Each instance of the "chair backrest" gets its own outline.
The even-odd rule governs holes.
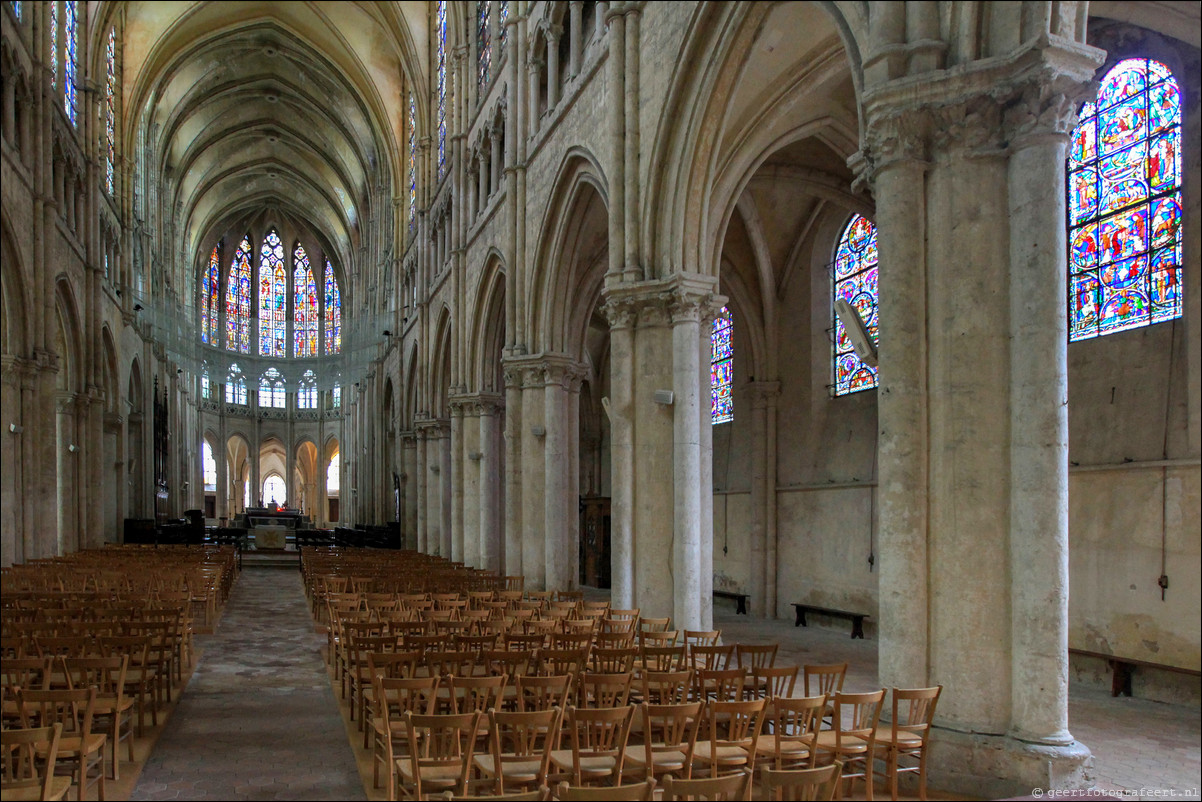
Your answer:
[[[679,638],[679,630],[655,630],[653,631],[640,631],[638,634],[638,639],[640,646],[675,646]]]
[[[567,673],[578,674],[587,667],[587,649],[543,649],[538,652],[537,661],[537,673],[545,675],[561,675]]]
[[[622,673],[634,671],[635,662],[639,655],[639,649],[632,647],[621,647],[617,648],[593,648],[589,654],[589,670],[604,673]]]
[[[757,694],[761,694],[770,699],[792,696],[800,666],[795,665],[787,666],[760,668],[753,668],[750,673],[751,687]]]
[[[603,626],[601,630],[595,632],[593,638],[593,649],[635,648],[637,652],[637,646],[634,641],[634,632],[629,626],[620,631],[611,631]]]
[[[417,651],[392,651],[388,652],[367,652],[366,659],[369,672],[372,676],[379,675],[392,678],[416,676],[422,653]]]
[[[695,799],[740,801],[748,798],[752,773],[744,769],[736,773],[720,777],[700,779],[678,779],[668,775],[662,780],[661,787],[663,791],[662,801]]]
[[[758,668],[768,668],[774,666],[777,652],[779,648],[779,643],[763,644],[741,644],[736,644],[736,657],[737,665],[746,671]]]
[[[553,707],[545,710],[510,712],[489,710],[490,738],[490,752],[493,763],[493,776],[497,778],[497,790],[503,794],[506,775],[505,764],[528,764],[536,759],[539,764],[536,775],[541,783],[546,782],[551,752],[558,747],[563,712],[562,708]]]
[[[440,796],[432,798],[444,800],[444,802],[546,802],[552,798],[549,786],[543,785],[532,791],[499,795],[485,795],[473,794],[465,796],[456,796],[451,792],[445,792]]]
[[[559,675],[520,675],[516,678],[517,702],[519,711],[544,710],[557,706],[565,708],[573,686],[575,674],[566,673]]]
[[[582,765],[585,761],[594,766],[597,758],[607,758],[613,761],[612,777],[621,777],[625,750],[634,708],[628,705],[620,707],[593,708],[567,707],[566,728],[570,734],[573,763],[573,774],[576,784],[580,782]]]
[[[834,694],[832,728],[835,732],[837,746],[848,737],[867,742],[871,751],[886,691],[881,689],[873,692],[846,694],[840,692]]]
[[[649,802],[654,799],[654,792],[657,782],[653,777],[642,782],[615,786],[596,787],[586,786],[574,786],[565,781],[558,784],[554,798],[568,802],[603,802],[607,800],[632,801],[642,801]]]
[[[720,631],[716,630],[700,631],[688,630],[684,630],[682,634],[686,646],[709,646],[716,645],[720,636]]]
[[[399,719],[406,711],[424,714],[433,712],[438,696],[438,691],[441,681],[439,677],[413,677],[391,678],[375,675],[372,680],[375,687],[376,701],[379,710]]]
[[[424,799],[427,793],[422,786],[425,779],[435,777],[451,785],[456,793],[465,794],[477,734],[480,730],[481,713],[419,715],[407,710],[404,717],[409,741],[409,760],[415,784],[413,798]]]
[[[825,694],[829,697],[833,697],[835,693],[841,692],[848,666],[847,662],[838,664],[803,665],[803,689],[806,696]]]
[[[491,709],[502,707],[504,690],[509,679],[506,674],[490,676],[448,676],[444,684],[449,690],[451,702],[451,712],[458,713],[480,712],[486,714]]]
[[[126,679],[129,663],[129,654],[106,657],[59,658],[68,681],[68,688],[75,689],[92,687],[96,689],[98,696],[111,700],[116,700],[116,706],[120,707],[124,695]]]
[[[46,689],[50,687],[51,669],[53,658],[33,656],[25,657],[6,657],[0,658],[0,685],[8,691],[19,687],[23,688]]]
[[[742,699],[746,675],[740,667],[721,670],[697,670],[696,675],[696,695],[698,699],[705,701],[734,701]]]
[[[529,673],[534,656],[534,651],[527,651],[500,649],[485,649],[480,654],[480,660],[492,674],[507,674],[510,678],[511,683],[515,682],[517,676]]]
[[[935,713],[935,708],[943,686],[939,685],[934,687],[915,689],[903,689],[893,688],[892,693],[892,723],[893,743],[901,743],[899,736],[904,734],[905,740],[917,739],[921,742],[905,748],[918,748],[924,745]]]
[[[734,652],[734,644],[726,645],[702,646],[688,646],[688,658],[696,670],[723,670],[729,668]]]
[[[644,765],[650,767],[657,765],[653,755],[659,754],[678,753],[682,756],[680,770],[685,770],[691,766],[701,719],[704,714],[704,703],[692,702],[680,704],[650,704],[645,702],[639,705],[645,754]]]
[[[431,650],[425,652],[423,659],[431,676],[469,676],[473,674],[477,659],[476,653],[462,650],[444,651]]]
[[[777,697],[771,706],[774,766],[779,769],[798,767],[814,767],[817,756],[816,743],[826,707],[827,698],[824,694],[812,697]]]
[[[836,761],[831,764],[815,768],[793,769],[778,770],[766,767],[762,771],[761,778],[764,792],[770,800],[833,800],[842,769],[842,762]]]
[[[91,735],[97,689],[91,687],[79,689],[54,689],[46,690],[18,689],[16,696],[25,721],[38,727],[49,727],[60,723],[64,735],[72,738],[79,737],[85,743]]]
[[[680,704],[688,701],[693,688],[692,683],[694,673],[690,670],[661,672],[655,671],[645,671],[641,674],[642,694],[645,701],[654,704]]]
[[[644,671],[663,672],[676,672],[684,670],[686,662],[686,649],[685,645],[673,646],[654,646],[644,644],[639,647],[640,661]]]
[[[577,703],[580,707],[594,708],[605,707],[622,707],[627,705],[633,680],[633,672],[628,671],[620,673],[607,673],[583,672],[579,675]]]
[[[717,701],[708,703],[706,710],[710,739],[718,746],[736,745],[743,746],[749,743],[752,753],[762,727],[766,701],[761,699],[742,701]]]
[[[638,627],[641,632],[664,632],[669,630],[671,621],[670,617],[651,617],[653,618],[642,617],[639,621]]]
[[[0,785],[4,798],[49,800],[63,798],[71,784],[71,779],[66,777],[59,778],[56,784],[55,769],[62,729],[62,725],[57,722],[49,726],[40,727],[5,729],[0,732]]]

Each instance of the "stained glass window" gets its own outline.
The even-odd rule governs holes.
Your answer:
[[[49,26],[51,59],[50,57],[51,80],[51,85],[53,89],[57,89],[58,83],[58,66],[61,56],[58,47],[58,8],[60,0],[52,0],[49,11],[50,15]]]
[[[1149,59],[1131,59],[1120,62],[1104,76],[1094,101],[1084,104],[1070,142],[1067,169],[1069,263],[1068,308],[1070,341],[1081,340],[1177,318],[1182,315],[1181,162],[1181,93],[1169,68]]]
[[[235,362],[230,368],[225,387],[225,399],[227,403],[243,405],[247,404],[247,390],[245,378],[237,364]]]
[[[285,505],[287,497],[286,484],[283,478],[277,474],[273,474],[266,478],[263,485],[263,503],[270,504]]]
[[[319,325],[318,299],[314,279],[309,260],[303,246],[297,244],[293,254],[294,266],[294,356],[299,357],[313,357],[318,355],[318,341]]]
[[[331,407],[335,409],[340,408],[341,402],[341,386],[337,385],[331,389]]]
[[[832,311],[834,299],[845,298],[865,323],[874,344],[879,341],[878,297],[877,234],[875,225],[861,215],[855,215],[847,225],[839,241],[833,271]],[[832,314],[834,329],[834,395],[842,395],[877,387],[877,370],[863,363],[855,352],[851,338],[837,315]]]
[[[332,263],[327,259],[325,263],[324,279],[325,285],[324,299],[325,325],[325,351],[327,355],[338,354],[341,348],[341,323],[340,294]]]
[[[270,368],[261,376],[259,390],[259,407],[282,408],[286,406],[285,386],[282,374],[275,368]]]
[[[498,13],[499,45],[498,54],[503,54],[507,36],[507,28],[506,24],[508,16],[508,0],[498,0]]]
[[[297,405],[299,409],[315,409],[317,405],[316,379],[313,370],[307,370],[302,377],[298,392],[298,401]]]
[[[410,90],[408,98],[408,111],[407,126],[409,139],[408,144],[409,153],[408,158],[408,221],[410,229],[414,228],[416,220],[417,148],[416,123],[416,99],[414,93]]]
[[[64,26],[65,62],[64,75],[64,107],[68,117],[73,124],[77,124],[77,95],[76,78],[77,74],[78,22],[78,6],[76,0],[69,0],[65,3]]]
[[[115,125],[116,113],[115,104],[116,82],[116,34],[114,26],[109,32],[106,50],[105,126],[106,149],[105,154],[105,181],[106,191],[110,196],[114,194],[115,178]]]
[[[259,355],[279,358],[285,355],[287,296],[287,277],[284,265],[284,248],[274,228],[267,235],[260,249],[259,280]]]
[[[227,348],[249,354],[251,287],[251,261],[252,247],[249,236],[245,236],[237,249],[231,262],[226,291],[226,316]]]
[[[212,385],[208,367],[206,366],[202,367],[200,378],[200,394],[202,399],[209,399],[212,395]]]
[[[23,3],[18,0],[14,0],[13,7],[14,15],[19,22],[22,18]]]
[[[207,441],[202,440],[202,470],[204,490],[209,491],[216,491],[217,467],[213,454],[212,448]]]
[[[335,453],[332,457],[327,469],[327,493],[336,494],[340,491],[340,453]]]
[[[216,345],[218,341],[218,334],[220,299],[220,261],[218,244],[211,253],[209,263],[204,275],[202,283],[200,303],[201,307],[201,339],[203,343]]]
[[[733,377],[733,318],[728,308],[723,307],[713,323],[711,334],[711,419],[713,424],[725,423],[733,419],[732,381]]]
[[[435,29],[436,43],[436,84],[438,172],[440,178],[445,174],[446,162],[446,134],[447,130],[446,115],[447,84],[446,53],[447,19],[447,7],[446,0],[438,0],[435,5],[436,21]]]
[[[477,0],[477,52],[479,85],[482,91],[487,88],[490,76],[491,60],[491,38],[490,23],[492,0]]]

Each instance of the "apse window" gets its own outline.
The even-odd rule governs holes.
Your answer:
[[[878,276],[877,229],[871,221],[858,214],[852,217],[839,239],[834,262],[832,295],[834,395],[839,396],[875,388],[877,384],[877,368],[866,362],[862,355],[869,346],[874,350],[879,342]],[[858,319],[848,321],[859,330],[850,329],[835,309],[840,300],[846,301]],[[860,343],[860,350],[856,346],[856,339],[871,341]]]
[[[1181,93],[1169,68],[1150,59],[1130,59],[1119,62],[1103,78],[1095,98],[1082,108],[1070,142],[1067,168],[1069,271],[1067,307],[1070,341],[1079,341],[1178,318],[1182,315],[1181,166]]]
[[[723,307],[714,321],[711,334],[711,423],[715,425],[733,420],[733,400],[732,391],[733,369],[733,319],[728,307]]]

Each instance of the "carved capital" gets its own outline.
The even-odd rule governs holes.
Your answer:
[[[935,154],[951,152],[959,156],[982,157],[1002,154],[1006,146],[1005,133],[1002,123],[1003,106],[993,97],[985,95],[972,97],[962,102],[937,107],[931,111],[932,125],[932,148]]]
[[[1093,93],[1092,84],[1073,81],[1065,76],[1058,79],[1052,78],[1046,83],[1033,82],[1021,87],[1005,111],[1004,124],[1011,148],[1021,148],[1033,142],[1049,138],[1066,140],[1077,123],[1079,106]]]

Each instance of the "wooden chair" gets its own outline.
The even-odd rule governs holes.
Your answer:
[[[574,786],[565,781],[558,784],[555,794],[556,799],[568,802],[604,802],[608,800],[652,802],[656,783],[655,779],[648,779],[639,783],[601,787]]]
[[[619,631],[609,631],[602,629],[594,633],[593,644],[594,649],[634,648],[637,652],[637,644],[635,643],[633,630]]]
[[[573,786],[621,777],[623,761],[633,710],[630,705],[621,707],[603,708],[579,708],[569,705],[566,716],[566,728],[570,736],[571,748],[553,750],[550,761],[557,771],[571,778]]]
[[[745,701],[716,701],[708,704],[706,710],[706,729],[703,737],[699,737],[694,754],[694,765],[708,770],[709,776],[716,777],[745,769],[754,774],[759,739],[764,717],[765,700],[757,699]]]
[[[149,636],[133,635],[125,636],[107,636],[101,638],[102,655],[108,657],[116,655],[128,655],[129,659],[126,675],[126,691],[133,699],[137,714],[137,737],[143,736],[146,710],[150,708],[152,724],[157,727],[158,723],[157,716],[159,701],[157,693],[158,684],[156,680],[157,667],[149,658],[150,640]]]
[[[754,669],[773,667],[779,646],[777,643],[765,644],[740,644],[735,647],[736,660],[738,667],[749,673]]]
[[[520,675],[515,679],[517,707],[519,711],[545,710],[555,707],[566,708],[574,687],[574,674],[569,673],[560,675]]]
[[[115,655],[108,657],[61,658],[71,689],[95,688],[97,693],[94,711],[94,724],[96,729],[105,732],[111,748],[111,779],[119,780],[119,743],[124,740],[127,746],[127,760],[134,763],[133,724],[133,711],[135,700],[125,695],[129,655]]]
[[[435,798],[450,802],[546,802],[553,798],[549,786],[544,785],[532,791],[500,795],[485,795],[473,794],[465,796],[455,796],[452,792],[448,791]]]
[[[3,729],[0,733],[0,793],[4,800],[18,802],[26,800],[63,800],[71,786],[71,778],[56,776],[55,772],[62,730],[62,725],[57,722],[47,727],[42,727]]]
[[[375,707],[372,719],[372,731],[374,735],[373,756],[373,787],[379,788],[381,767],[388,771],[388,800],[396,799],[395,786],[396,773],[395,760],[409,740],[404,717],[407,712],[433,713],[437,698],[440,679],[436,677],[391,678],[373,675]]]
[[[466,714],[416,714],[407,710],[404,720],[409,743],[409,755],[395,759],[395,763],[402,793],[415,800],[426,799],[431,792],[450,790],[457,795],[467,795],[468,774],[473,763],[476,736],[479,731],[481,714],[477,712]]]
[[[651,618],[643,617],[639,619],[638,627],[638,631],[643,632],[665,632],[669,630],[671,621],[670,617],[653,617]]]
[[[17,688],[46,689],[50,688],[52,657],[30,656],[28,657],[5,657],[0,660],[0,688],[3,692],[3,700],[0,710],[2,714],[3,727],[20,726],[20,712],[15,693]]]
[[[800,665],[760,668],[753,668],[749,673],[744,693],[767,699],[770,709],[774,700],[779,697],[792,697]]]
[[[474,759],[475,768],[483,778],[492,778],[495,794],[505,795],[507,787],[542,787],[546,786],[552,750],[558,748],[563,708],[553,707],[549,709],[521,712],[489,711],[490,748],[488,755],[476,755]]]
[[[834,798],[842,767],[842,763],[837,761],[831,765],[815,768],[779,770],[765,767],[762,771],[761,778],[764,794],[771,800],[830,800]]]
[[[685,778],[690,777],[699,726],[703,711],[703,704],[699,702],[678,704],[640,704],[638,713],[641,723],[642,745],[627,746],[623,772],[649,779],[670,773]]]
[[[835,694],[841,692],[846,674],[849,665],[845,662],[838,664],[825,664],[803,665],[803,687],[804,695],[808,697],[822,694],[827,697],[827,708],[824,714],[824,721],[829,725],[831,721]]]
[[[679,638],[679,631],[675,630],[668,630],[660,631],[642,631],[638,632],[638,641],[640,646],[649,646],[656,647],[673,646],[677,645]]]
[[[593,648],[589,654],[589,670],[601,673],[624,673],[634,671],[639,652],[637,648],[627,647],[625,648]]]
[[[686,669],[686,649],[685,645],[675,646],[650,646],[645,644],[639,647],[638,669],[645,672],[677,672]]]
[[[587,650],[579,649],[543,649],[538,652],[536,673],[547,676],[567,674],[567,673],[578,674],[587,667]]]
[[[816,741],[826,703],[825,695],[812,697],[788,698],[776,697],[769,719],[772,723],[771,737],[763,736],[757,746],[760,758],[771,761],[773,768],[779,770],[814,767],[817,759]]]
[[[378,691],[376,678],[394,679],[399,678],[413,678],[417,676],[417,667],[421,657],[421,652],[368,652],[367,657],[369,686],[364,689],[363,699],[364,705],[361,715],[362,728],[364,733],[364,749],[369,748],[375,731],[374,722],[381,713],[376,695]]]
[[[720,631],[716,630],[700,631],[685,630],[681,633],[686,646],[710,646],[717,645],[720,635]]]
[[[742,801],[750,798],[752,773],[744,769],[726,776],[707,778],[676,779],[669,775],[664,778],[661,786],[663,790],[662,801],[669,802],[673,800],[707,800]]]
[[[60,759],[70,764],[73,780],[78,790],[78,800],[82,802],[89,786],[96,784],[97,798],[103,800],[105,780],[104,756],[105,734],[92,732],[92,728],[97,692],[95,688],[82,689],[18,690],[17,697],[25,721],[37,727],[51,727],[55,724],[61,725],[62,731],[58,746]]]
[[[877,726],[886,690],[881,689],[873,692],[850,694],[836,693],[833,702],[832,728],[819,732],[816,742],[819,765],[841,760],[843,767],[836,795],[841,796],[843,780],[849,780],[853,786],[856,778],[864,780],[866,799],[872,801]]]
[[[457,713],[479,712],[486,716],[489,710],[500,708],[502,704],[504,691],[509,678],[505,674],[492,676],[447,676],[442,686],[447,690],[450,701],[450,712]]]
[[[640,675],[641,690],[640,694],[642,701],[652,704],[662,705],[681,704],[689,701],[689,697],[693,695],[692,670],[657,672],[646,671]]]
[[[892,690],[892,720],[889,728],[882,732],[878,731],[876,737],[877,744],[886,750],[886,776],[892,800],[898,800],[898,774],[915,772],[918,776],[920,800],[926,800],[926,765],[928,737],[942,685],[930,688]],[[902,758],[917,761],[912,765],[901,765]]]
[[[735,701],[743,699],[743,690],[746,683],[746,674],[739,667],[722,670],[699,670],[695,672],[695,688],[694,699],[701,701]]]

